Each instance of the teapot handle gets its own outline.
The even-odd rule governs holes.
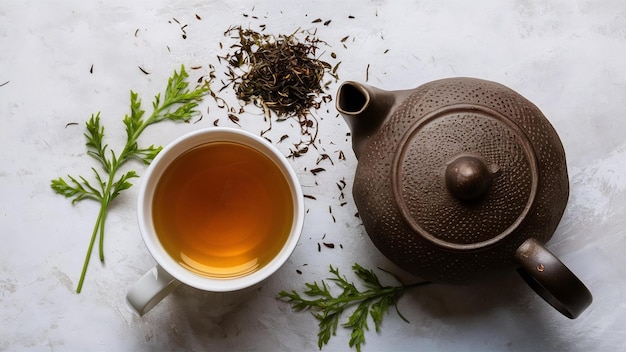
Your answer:
[[[548,303],[564,315],[571,319],[578,317],[592,302],[592,295],[585,285],[555,256],[540,243],[533,238],[529,238],[515,251],[515,260],[520,266],[518,272],[531,288]]]

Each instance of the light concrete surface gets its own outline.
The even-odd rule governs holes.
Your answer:
[[[89,176],[93,162],[86,154],[82,127],[91,114],[100,111],[110,147],[118,151],[124,141],[123,116],[128,113],[129,90],[139,92],[146,108],[174,70],[185,64],[194,80],[207,74],[210,63],[221,73],[227,67],[216,60],[234,41],[222,34],[233,24],[277,34],[288,34],[298,29],[317,29],[317,36],[328,43],[320,57],[338,66],[339,82],[332,82],[329,92],[334,95],[341,80],[356,80],[388,90],[412,88],[437,78],[468,76],[497,81],[514,89],[536,104],[554,125],[562,140],[568,159],[571,195],[563,220],[548,245],[588,286],[595,297],[592,306],[576,320],[566,319],[544,302],[515,275],[491,283],[469,286],[430,286],[408,292],[398,304],[409,325],[390,310],[378,334],[371,323],[363,351],[443,350],[496,351],[625,351],[626,298],[626,139],[626,2],[615,0],[591,1],[384,1],[182,1],[7,1],[0,3],[0,313],[0,351],[240,351],[317,351],[317,322],[309,313],[292,311],[288,305],[275,299],[280,290],[303,289],[304,283],[327,278],[330,263],[351,279],[350,266],[356,262],[368,268],[380,267],[398,274],[406,282],[417,280],[393,265],[372,245],[357,217],[350,190],[357,160],[351,150],[348,129],[330,101],[315,113],[319,123],[317,149],[290,161],[302,183],[308,209],[303,235],[292,257],[280,271],[255,288],[233,293],[209,293],[182,286],[141,319],[125,304],[125,291],[154,264],[140,237],[136,221],[137,184],[117,199],[107,217],[104,265],[93,256],[82,294],[74,293],[99,205],[94,202],[71,203],[51,190],[49,180],[69,174]],[[140,138],[143,143],[162,145],[189,131],[214,125],[236,127],[257,133],[268,127],[260,111],[250,109],[240,116],[240,128],[208,97],[202,105],[203,119],[195,123],[155,125]],[[299,128],[290,120],[274,124],[269,136],[286,155],[298,137]],[[340,327],[323,351],[348,351],[349,331]],[[323,152],[331,157],[318,163],[327,170],[316,175],[310,172]],[[231,89],[222,94],[237,106]],[[394,280],[379,270],[384,282],[394,285]],[[141,175],[145,166],[130,164]],[[323,242],[336,244],[333,249],[317,245]],[[347,185],[342,194],[337,184],[343,180]],[[311,23],[318,18],[332,23]],[[284,133],[291,137],[278,144]]]

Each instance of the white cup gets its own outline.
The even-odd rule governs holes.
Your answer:
[[[303,197],[300,185],[295,173],[283,155],[272,145],[262,138],[244,131],[230,128],[210,128],[192,132],[179,138],[164,148],[152,162],[144,176],[139,191],[137,208],[139,228],[146,246],[156,262],[156,266],[136,282],[127,293],[127,302],[140,316],[148,311],[181,283],[199,289],[212,292],[224,292],[240,290],[254,285],[262,281],[278,270],[292,253],[299,239],[303,227],[304,217]],[[212,142],[234,142],[250,147],[262,153],[270,159],[283,174],[289,186],[293,205],[293,216],[290,232],[283,246],[269,262],[254,272],[236,278],[214,278],[201,275],[187,269],[170,256],[159,240],[154,226],[152,211],[154,194],[160,177],[172,162],[182,154],[191,149]]]

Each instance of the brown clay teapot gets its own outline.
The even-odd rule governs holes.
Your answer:
[[[555,308],[570,318],[576,318],[592,301],[591,293],[569,269],[543,246],[552,236],[564,212],[570,191],[564,150],[556,131],[536,106],[514,91],[498,83],[472,78],[451,78],[430,82],[412,90],[389,92],[354,82],[344,82],[338,90],[336,105],[351,129],[354,150],[358,163],[353,188],[353,196],[366,230],[373,242],[382,253],[401,268],[430,281],[442,283],[463,284],[496,277],[511,270],[517,270],[533,289]]]

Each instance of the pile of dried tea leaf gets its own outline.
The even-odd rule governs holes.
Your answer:
[[[310,113],[312,109],[318,109],[322,102],[332,101],[332,95],[323,93],[332,82],[324,82],[324,75],[328,74],[337,80],[336,70],[328,63],[316,57],[319,44],[326,44],[316,37],[314,33],[299,30],[289,35],[268,35],[238,26],[230,28],[224,33],[237,41],[226,55],[217,57],[221,60],[225,60],[228,64],[227,80],[222,89],[232,86],[239,100],[245,103],[251,103],[263,109],[266,116],[270,116],[272,111],[280,121],[290,117],[296,117],[302,129],[302,134],[310,137],[312,143],[315,137],[316,123]],[[299,39],[299,35],[305,38]]]
[[[324,92],[322,79],[327,72],[335,77],[330,64],[316,57],[316,52],[321,41],[312,34],[307,34],[301,42],[295,35],[306,33],[297,31],[290,35],[280,35],[276,37],[240,27],[235,27],[227,30],[226,35],[231,35],[240,42],[231,47],[234,51],[219,59],[228,60],[229,68],[228,76],[230,80],[227,85],[232,84],[238,98],[247,103],[254,103],[261,107],[271,110],[279,117],[299,116],[307,115],[312,108],[318,108],[324,97],[319,96]]]

